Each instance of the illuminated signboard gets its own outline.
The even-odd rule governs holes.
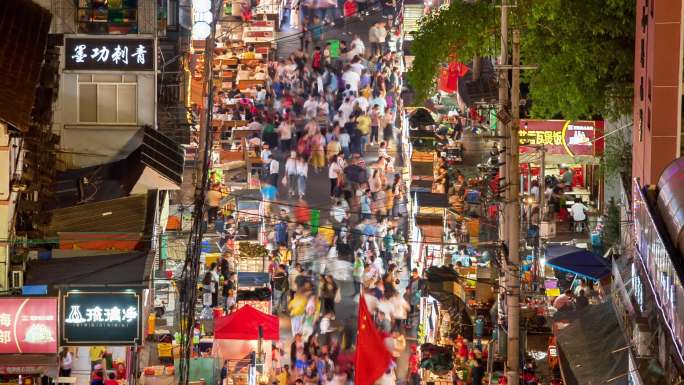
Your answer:
[[[576,156],[580,155],[589,156],[595,156],[603,154],[603,121],[542,120],[520,120],[520,152],[523,153],[536,151],[532,146],[543,145],[549,154]]]
[[[58,352],[57,329],[57,298],[43,298],[9,297],[0,299],[0,354],[15,353],[54,353]]]
[[[155,50],[154,39],[136,39],[120,38],[114,39],[92,38],[65,38],[65,69],[72,70],[139,71],[153,71],[155,67]]]
[[[62,293],[61,320],[61,336],[63,345],[90,345],[94,344],[125,345],[131,345],[141,342],[142,325],[141,302],[141,294],[139,290],[128,289],[110,290],[94,290],[90,288],[85,288],[81,290],[72,289]]]

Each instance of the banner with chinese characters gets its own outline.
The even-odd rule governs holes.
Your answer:
[[[115,71],[153,71],[155,67],[155,48],[154,39],[132,39],[119,37],[115,38],[93,38],[69,37],[65,40],[65,70],[92,70]]]
[[[82,289],[70,289],[61,293],[60,322],[62,345],[93,345],[97,344],[110,345],[132,345],[141,342],[142,326],[141,289],[84,288]]]
[[[0,299],[0,354],[27,353],[53,354],[58,352],[57,329],[57,298],[42,298],[9,297]]]
[[[603,121],[581,121],[559,120],[520,120],[520,153],[533,152],[537,150],[532,146],[544,146],[548,154],[576,156],[600,156],[603,152],[604,147],[603,132]]]

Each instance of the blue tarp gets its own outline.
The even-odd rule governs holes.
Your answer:
[[[598,280],[609,274],[611,270],[609,263],[603,258],[585,249],[572,246],[557,245],[551,246],[547,249],[547,260],[546,264],[556,269],[574,274],[594,280]]]

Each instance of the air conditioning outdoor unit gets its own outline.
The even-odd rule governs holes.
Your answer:
[[[20,288],[23,286],[24,280],[24,272],[20,270],[14,270],[11,272],[11,276],[10,287],[13,288]]]

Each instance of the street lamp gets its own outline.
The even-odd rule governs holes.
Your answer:
[[[194,24],[193,23],[192,32],[192,39],[195,40],[204,40],[209,36],[211,32],[211,28],[209,24],[205,22],[198,22]]]

